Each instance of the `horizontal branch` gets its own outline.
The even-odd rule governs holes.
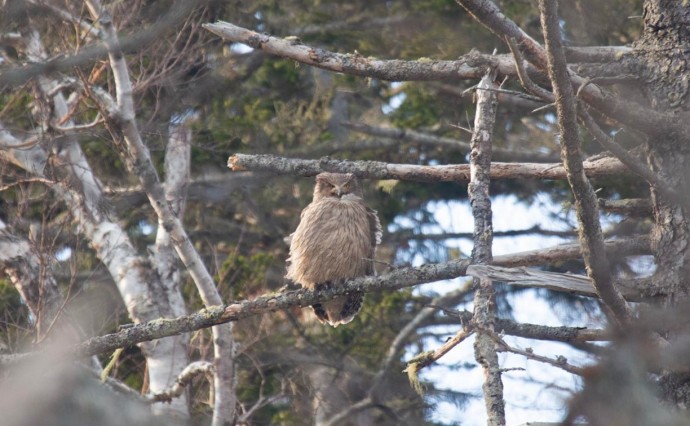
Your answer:
[[[652,214],[652,204],[650,199],[625,199],[617,200],[599,199],[598,201],[599,207],[607,212],[625,214],[635,216],[648,216]]]
[[[396,128],[389,128],[373,126],[362,123],[347,122],[343,122],[342,125],[356,132],[387,138],[398,140],[406,140],[424,145],[439,147],[444,147],[444,152],[453,151],[460,151],[468,154],[470,150],[470,144],[461,140],[433,135],[428,134],[408,129]],[[505,161],[526,161],[549,162],[557,162],[559,159],[557,154],[546,154],[538,152],[520,151],[496,147],[492,147],[492,158]]]
[[[306,45],[294,37],[281,38],[263,34],[222,21],[204,24],[204,28],[228,41],[238,42],[267,53],[295,60],[302,63],[331,71],[391,81],[422,81],[452,79],[468,79],[481,78],[486,71],[487,66],[497,67],[502,74],[514,74],[514,65],[509,55],[484,55],[473,51],[454,61],[428,59],[415,61],[397,60],[383,60],[368,58],[358,54],[341,54]]]
[[[421,81],[444,80],[479,79],[485,74],[487,68],[496,69],[501,75],[515,75],[515,65],[511,55],[488,55],[473,51],[456,60],[432,60],[427,58],[414,61],[398,60],[383,60],[367,57],[357,54],[341,54],[306,45],[295,37],[280,38],[260,33],[222,21],[204,24],[204,28],[228,41],[241,43],[267,53],[291,59],[306,64],[331,71],[391,81]],[[581,47],[572,49],[573,58],[587,62],[599,60],[607,61],[620,52],[630,52],[631,48],[621,47]]]
[[[384,238],[389,241],[415,240],[420,241],[440,241],[452,239],[473,239],[473,233],[469,232],[444,233],[434,234],[425,233],[415,234],[409,229],[387,234]],[[568,238],[577,237],[577,231],[562,231],[543,229],[539,225],[535,225],[529,228],[513,230],[497,231],[493,231],[493,237],[512,237],[530,235],[536,235],[553,237]]]
[[[444,263],[423,265],[417,268],[401,268],[380,276],[364,277],[351,280],[337,288],[329,288],[317,291],[303,289],[296,291],[266,295],[250,300],[239,301],[223,306],[213,306],[189,315],[171,319],[159,319],[131,326],[118,332],[90,339],[75,348],[76,352],[86,356],[111,351],[118,348],[130,346],[134,344],[201,329],[226,322],[235,321],[252,316],[293,307],[304,307],[332,299],[337,296],[357,291],[364,291],[368,292],[399,289],[425,283],[453,279],[466,275],[466,270],[470,262],[467,258]],[[566,244],[550,248],[494,257],[494,264],[506,266],[529,266],[581,257],[580,246],[576,244]],[[650,244],[647,236],[630,239],[610,241],[606,246],[609,253],[621,255],[649,254]]]
[[[612,337],[606,330],[583,327],[553,326],[547,326],[536,324],[524,323],[520,323],[507,319],[497,318],[495,325],[496,332],[503,334],[530,339],[539,340],[557,341],[565,343],[581,343],[595,341],[609,341]],[[448,315],[458,319],[464,324],[471,324],[473,321],[473,314],[468,311],[460,311],[442,308],[444,312]]]
[[[284,175],[313,176],[324,171],[344,173],[353,173],[361,178],[378,179],[392,179],[423,182],[434,182],[449,181],[468,182],[470,178],[470,168],[469,164],[428,166],[405,164],[395,164],[373,161],[352,161],[338,160],[325,157],[318,160],[294,159],[269,155],[235,154],[228,159],[228,167],[234,171],[264,171]],[[503,163],[497,162],[491,164],[491,179],[566,179],[565,170],[561,164],[549,163]],[[610,156],[583,162],[586,175],[591,178],[625,174],[629,174],[628,169],[617,159]]]

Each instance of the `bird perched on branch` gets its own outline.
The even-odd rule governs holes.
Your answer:
[[[376,248],[381,240],[381,226],[376,212],[367,206],[362,197],[362,191],[357,177],[352,174],[322,173],[316,176],[316,183],[312,202],[302,211],[299,225],[291,237],[290,252],[286,277],[296,283],[310,289],[317,289],[323,286],[337,286],[352,278],[374,274],[373,260]],[[317,317],[323,323],[327,323],[334,327],[350,322],[361,307],[364,293],[356,292],[341,296],[329,301],[312,306]]]

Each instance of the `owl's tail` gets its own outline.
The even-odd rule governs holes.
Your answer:
[[[351,322],[354,317],[362,307],[364,297],[364,293],[357,292],[337,297],[335,299],[319,304],[311,305],[317,318],[322,323],[326,323],[334,327]]]

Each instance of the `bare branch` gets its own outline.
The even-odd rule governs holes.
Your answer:
[[[617,200],[599,199],[598,202],[600,208],[609,212],[625,214],[637,216],[647,216],[652,214],[652,205],[650,199],[627,199]]]
[[[492,154],[493,134],[498,103],[496,93],[490,90],[481,90],[497,88],[494,71],[489,70],[478,85],[476,95],[477,105],[471,142],[470,167],[471,179],[468,185],[468,191],[474,222],[474,246],[472,252],[472,264],[491,264],[493,259],[492,250],[493,234],[491,200],[489,194]],[[483,367],[484,381],[482,387],[485,405],[488,417],[487,424],[491,426],[505,425],[505,407],[500,367],[494,343],[486,331],[493,331],[496,318],[496,310],[494,286],[490,279],[482,278],[473,278],[473,286],[475,290],[474,301],[474,323],[477,334],[474,343],[475,360]]]
[[[403,230],[388,234],[383,238],[388,241],[402,241],[407,240],[430,241],[441,241],[451,239],[473,239],[473,234],[469,232],[458,233],[454,232],[434,234],[424,233],[415,234],[410,230]],[[511,237],[527,235],[535,235],[568,238],[577,237],[576,231],[559,231],[543,229],[537,224],[529,228],[503,231],[495,231],[493,234],[494,238],[501,237]]]
[[[158,393],[148,396],[148,399],[154,402],[169,402],[173,399],[182,395],[184,390],[196,376],[202,375],[212,376],[214,371],[214,367],[212,363],[205,361],[198,361],[191,363],[179,374],[174,383],[170,388]]]
[[[324,171],[344,173],[353,173],[361,178],[374,179],[393,179],[423,182],[437,182],[446,181],[467,182],[470,178],[470,166],[466,164],[458,165],[425,166],[406,164],[395,164],[372,161],[353,161],[337,160],[326,157],[319,160],[311,160],[293,159],[268,155],[235,154],[228,159],[228,167],[234,171],[264,171],[282,175],[313,176]],[[560,164],[542,163],[495,163],[491,163],[491,179],[567,179],[565,168]],[[592,178],[629,173],[628,169],[615,157],[604,157],[583,163],[585,174]]]
[[[406,140],[425,145],[439,147],[443,147],[444,152],[457,151],[465,153],[469,153],[471,147],[469,143],[455,139],[427,134],[408,129],[376,127],[361,123],[344,122],[342,125],[357,132],[398,140]],[[546,162],[558,161],[557,156],[545,154],[538,152],[527,152],[493,147],[494,158],[506,161],[523,161]]]
[[[49,265],[44,264],[34,251],[28,241],[15,236],[2,220],[0,220],[0,270],[6,274],[21,296],[24,302],[35,318],[36,334],[38,340],[42,339],[56,320],[60,310],[63,306],[63,299]],[[71,338],[81,337],[76,334]]]
[[[554,90],[558,115],[558,121],[562,139],[561,154],[575,200],[585,263],[587,271],[603,301],[620,323],[627,323],[632,319],[632,313],[624,298],[613,284],[610,266],[604,246],[595,193],[583,170],[581,145],[577,124],[577,110],[573,90],[561,44],[556,2],[549,0],[540,0],[539,4],[548,60],[548,69]]]
[[[69,56],[62,55],[51,59],[34,62],[28,65],[6,69],[0,75],[0,88],[18,86],[34,78],[72,70],[77,67],[95,60],[104,58],[108,52],[107,48],[99,43],[84,47],[76,54]],[[123,51],[127,52],[139,50],[157,39],[163,34],[171,30],[179,22],[187,17],[192,9],[199,6],[201,2],[183,1],[177,1],[169,8],[167,13],[153,24],[132,35],[123,37],[120,42]]]
[[[581,92],[584,100],[602,112],[639,130],[653,134],[660,131],[671,132],[681,140],[686,141],[690,131],[690,120],[679,120],[677,116],[645,108],[640,105],[622,101],[616,96],[605,92],[596,85],[588,84]],[[525,51],[526,59],[543,71],[547,71],[547,57],[545,49],[535,40],[522,30],[518,25],[503,14],[495,3],[487,0],[455,0],[478,21],[503,40],[514,39]],[[586,80],[572,73],[566,78],[577,87],[581,86]]]
[[[463,326],[453,337],[449,339],[440,347],[434,350],[420,354],[408,361],[408,365],[404,371],[408,373],[408,376],[416,378],[410,380],[414,383],[418,383],[417,375],[420,370],[436,362],[458,345],[474,333],[473,327],[468,325],[469,326]],[[417,387],[418,393],[422,388]]]
[[[450,79],[465,79],[480,78],[488,65],[497,66],[501,73],[509,74],[514,73],[511,57],[505,55],[494,58],[474,52],[466,55],[461,59],[453,61],[430,60],[418,61],[390,60],[380,60],[372,58],[366,58],[358,54],[340,54],[308,46],[295,39],[284,39],[259,33],[222,21],[214,23],[204,24],[204,28],[228,41],[239,42],[268,53],[296,60],[296,61],[327,70],[354,75],[377,78],[390,81],[420,81]]]
[[[581,343],[593,341],[609,341],[613,338],[607,331],[600,329],[591,329],[586,327],[548,326],[526,323],[518,323],[511,320],[496,318],[495,330],[500,333],[525,338],[537,340],[556,341],[567,343]],[[472,313],[468,311],[459,311],[440,307],[445,314],[458,319],[462,324],[470,325],[474,322],[474,317]]]
[[[110,15],[102,9],[97,0],[89,0],[87,4],[94,19],[98,19],[103,40],[106,45],[115,83],[117,99],[117,111],[110,111],[109,124],[116,138],[121,134],[127,146],[127,152],[121,152],[131,172],[138,177],[159,220],[159,225],[169,232],[172,243],[195,283],[205,306],[217,306],[223,303],[212,278],[199,254],[188,237],[179,219],[175,214],[166,199],[165,193],[152,162],[148,148],[144,145],[136,123],[132,87],[123,52]],[[213,414],[213,425],[217,426],[229,422],[233,422],[236,416],[235,373],[234,357],[235,347],[232,335],[232,324],[213,326],[214,344],[214,363],[216,368],[214,377],[215,399]]]
[[[496,342],[499,347],[499,350],[510,352],[520,355],[532,360],[548,364],[573,374],[581,376],[585,373],[585,368],[575,366],[568,363],[566,357],[560,356],[554,359],[536,354],[535,354],[531,348],[525,349],[521,349],[513,347],[507,344],[501,337],[496,334],[492,333],[492,339]]]
[[[597,140],[602,147],[608,150],[624,163],[631,171],[644,179],[653,187],[671,201],[677,202],[683,200],[687,202],[687,197],[673,190],[671,185],[666,182],[624,148],[617,143],[604,132],[584,108],[580,105],[579,112],[579,117],[584,126],[588,129],[589,133]]]
[[[467,268],[467,274],[479,278],[485,278],[514,285],[548,289],[563,292],[591,297],[598,297],[597,291],[590,278],[585,276],[542,271],[523,267],[519,268],[509,268],[497,266],[481,265],[472,265]],[[630,288],[625,286],[621,286],[620,291],[624,298],[631,301],[638,301],[642,300],[643,294],[639,289]]]
[[[391,290],[413,286],[423,283],[452,279],[465,275],[470,262],[465,259],[444,263],[423,265],[417,268],[399,268],[387,274],[353,279],[336,288],[329,288],[317,291],[301,290],[279,294],[270,294],[250,300],[238,301],[225,306],[214,306],[190,315],[172,319],[158,319],[147,323],[134,325],[119,332],[90,339],[80,345],[76,350],[83,355],[90,355],[110,351],[142,342],[209,327],[214,325],[295,306],[304,307],[319,303],[350,292],[361,291],[365,292]],[[512,266],[526,266],[537,265],[549,262],[580,258],[581,247],[577,244],[568,244],[550,248],[494,257],[493,265]],[[649,238],[636,238],[632,239],[611,241],[608,246],[609,252],[624,255],[642,254],[649,253]]]

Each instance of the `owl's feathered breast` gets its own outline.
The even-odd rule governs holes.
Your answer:
[[[317,284],[339,279],[356,277],[371,274],[373,270],[371,260],[376,246],[378,220],[372,210],[368,209],[361,199],[353,196],[341,198],[329,197],[313,202],[303,210],[300,222],[291,240],[290,257],[287,278],[306,287],[312,288]],[[372,232],[372,220],[377,222]]]

